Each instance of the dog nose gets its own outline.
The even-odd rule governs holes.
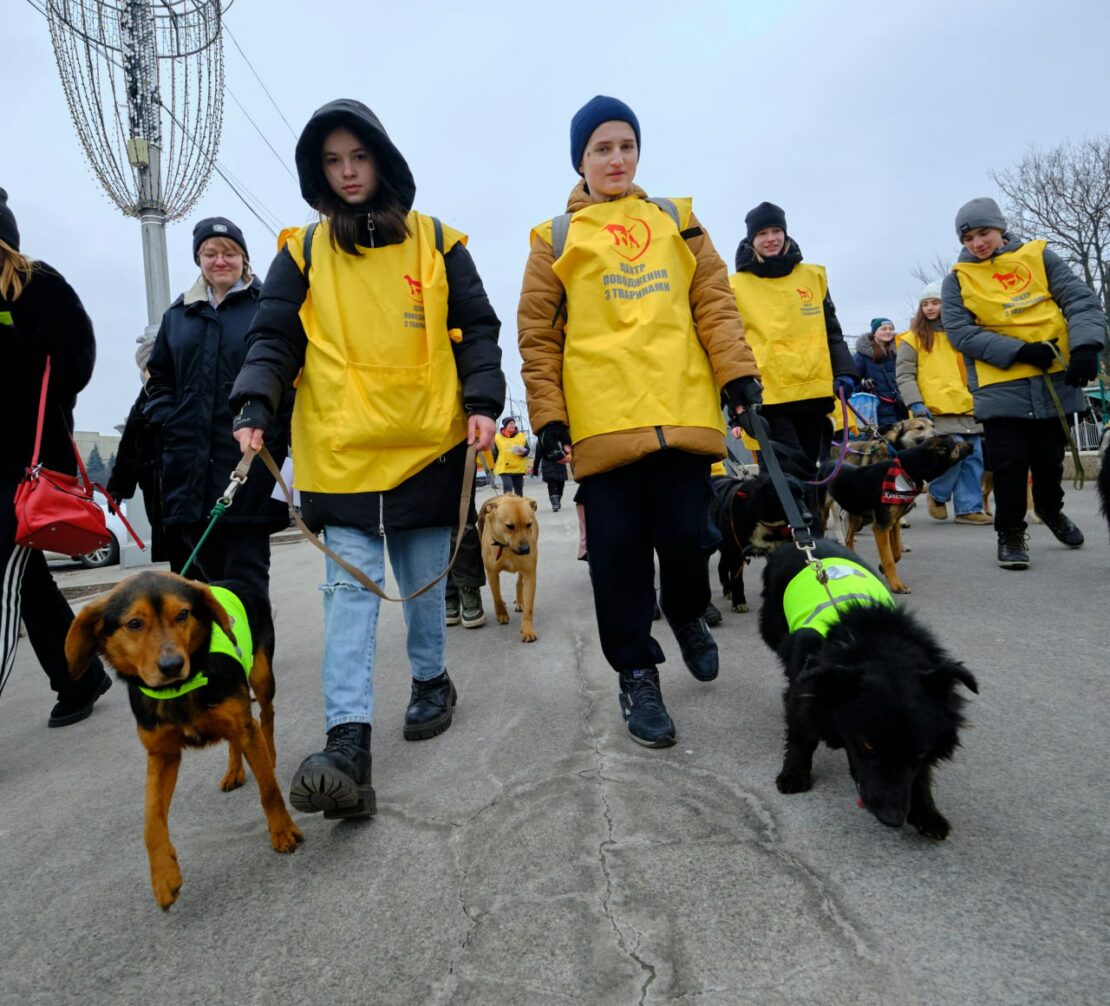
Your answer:
[[[158,669],[165,677],[172,677],[179,674],[184,665],[184,657],[178,653],[177,655],[165,656],[159,658],[157,662]]]
[[[530,545],[525,542],[520,545],[516,550],[517,554],[522,555],[528,554],[530,551]]]

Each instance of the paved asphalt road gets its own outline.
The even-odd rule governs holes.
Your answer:
[[[700,685],[682,668],[672,636],[662,627],[664,693],[680,733],[677,747],[654,753],[632,744],[619,717],[614,676],[599,654],[586,566],[577,562],[574,508],[552,515],[538,483],[542,532],[536,644],[520,644],[517,624],[449,631],[449,667],[461,694],[454,726],[437,740],[406,744],[399,729],[408,692],[401,612],[391,605],[380,620],[374,760],[380,814],[369,824],[300,818],[307,842],[291,857],[271,852],[254,783],[226,796],[216,789],[226,758],[222,747],[185,756],[170,822],[185,880],[179,902],[165,915],[152,900],[142,836],[144,757],[118,682],[81,725],[47,730],[51,695],[26,643],[0,705],[0,1002],[5,1004],[296,1003],[880,1004],[1107,1003],[1108,991],[1107,595],[1110,590],[1110,545],[1091,489],[1070,496],[1069,511],[1087,531],[1087,547],[1068,553],[1040,526],[1032,528],[1033,568],[1025,574],[997,569],[991,528],[934,523],[918,507],[902,569],[914,592],[908,600],[978,676],[982,694],[969,700],[963,747],[937,774],[937,802],[954,827],[944,844],[885,828],[857,807],[843,754],[819,750],[812,793],[785,797],[773,787],[781,748],[781,672],[756,635],[756,614],[727,614],[717,633],[724,670],[716,683]],[[277,772],[284,788],[299,760],[324,740],[318,666],[321,641],[319,554],[303,543],[275,548],[273,594],[278,614]],[[95,581],[104,571],[59,573],[64,582]]]

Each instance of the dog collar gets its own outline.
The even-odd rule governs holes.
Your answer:
[[[880,500],[884,504],[903,504],[912,502],[924,490],[924,483],[919,483],[912,479],[905,470],[900,459],[896,454],[883,480]]]
[[[492,544],[496,545],[498,550],[495,559],[500,560],[503,550],[508,547],[507,543],[501,543],[496,540],[491,538]]]

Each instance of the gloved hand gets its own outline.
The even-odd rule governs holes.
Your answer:
[[[753,377],[744,377],[731,380],[724,386],[723,391],[731,413],[735,413],[738,407],[747,408],[762,404],[762,388],[757,378]]]
[[[856,382],[853,377],[846,375],[841,375],[834,378],[834,397],[839,398],[839,393],[842,389],[845,398],[849,398],[855,390]]]
[[[558,462],[564,459],[567,447],[571,446],[571,439],[567,425],[560,421],[552,421],[545,425],[538,433],[538,443],[540,451],[548,460]]]
[[[864,378],[859,383],[859,390],[870,393],[874,393],[875,387],[875,381],[871,378]]]
[[[1036,342],[1034,343],[1024,343],[1019,349],[1014,360],[1039,368],[1044,371],[1048,370],[1057,359],[1052,347],[1046,342]]]
[[[1072,350],[1065,376],[1065,383],[1071,387],[1084,387],[1098,376],[1098,348],[1094,346],[1081,346]]]
[[[923,402],[918,402],[911,406],[910,409],[912,415],[917,418],[933,419],[932,415],[929,409],[925,406]]]

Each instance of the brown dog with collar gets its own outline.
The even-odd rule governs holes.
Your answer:
[[[514,610],[522,612],[521,641],[527,643],[537,639],[533,623],[539,531],[535,500],[507,493],[484,502],[478,515],[477,524],[484,567],[493,599],[496,619],[501,624],[509,623],[509,615],[500,590],[500,572],[517,573]]]

